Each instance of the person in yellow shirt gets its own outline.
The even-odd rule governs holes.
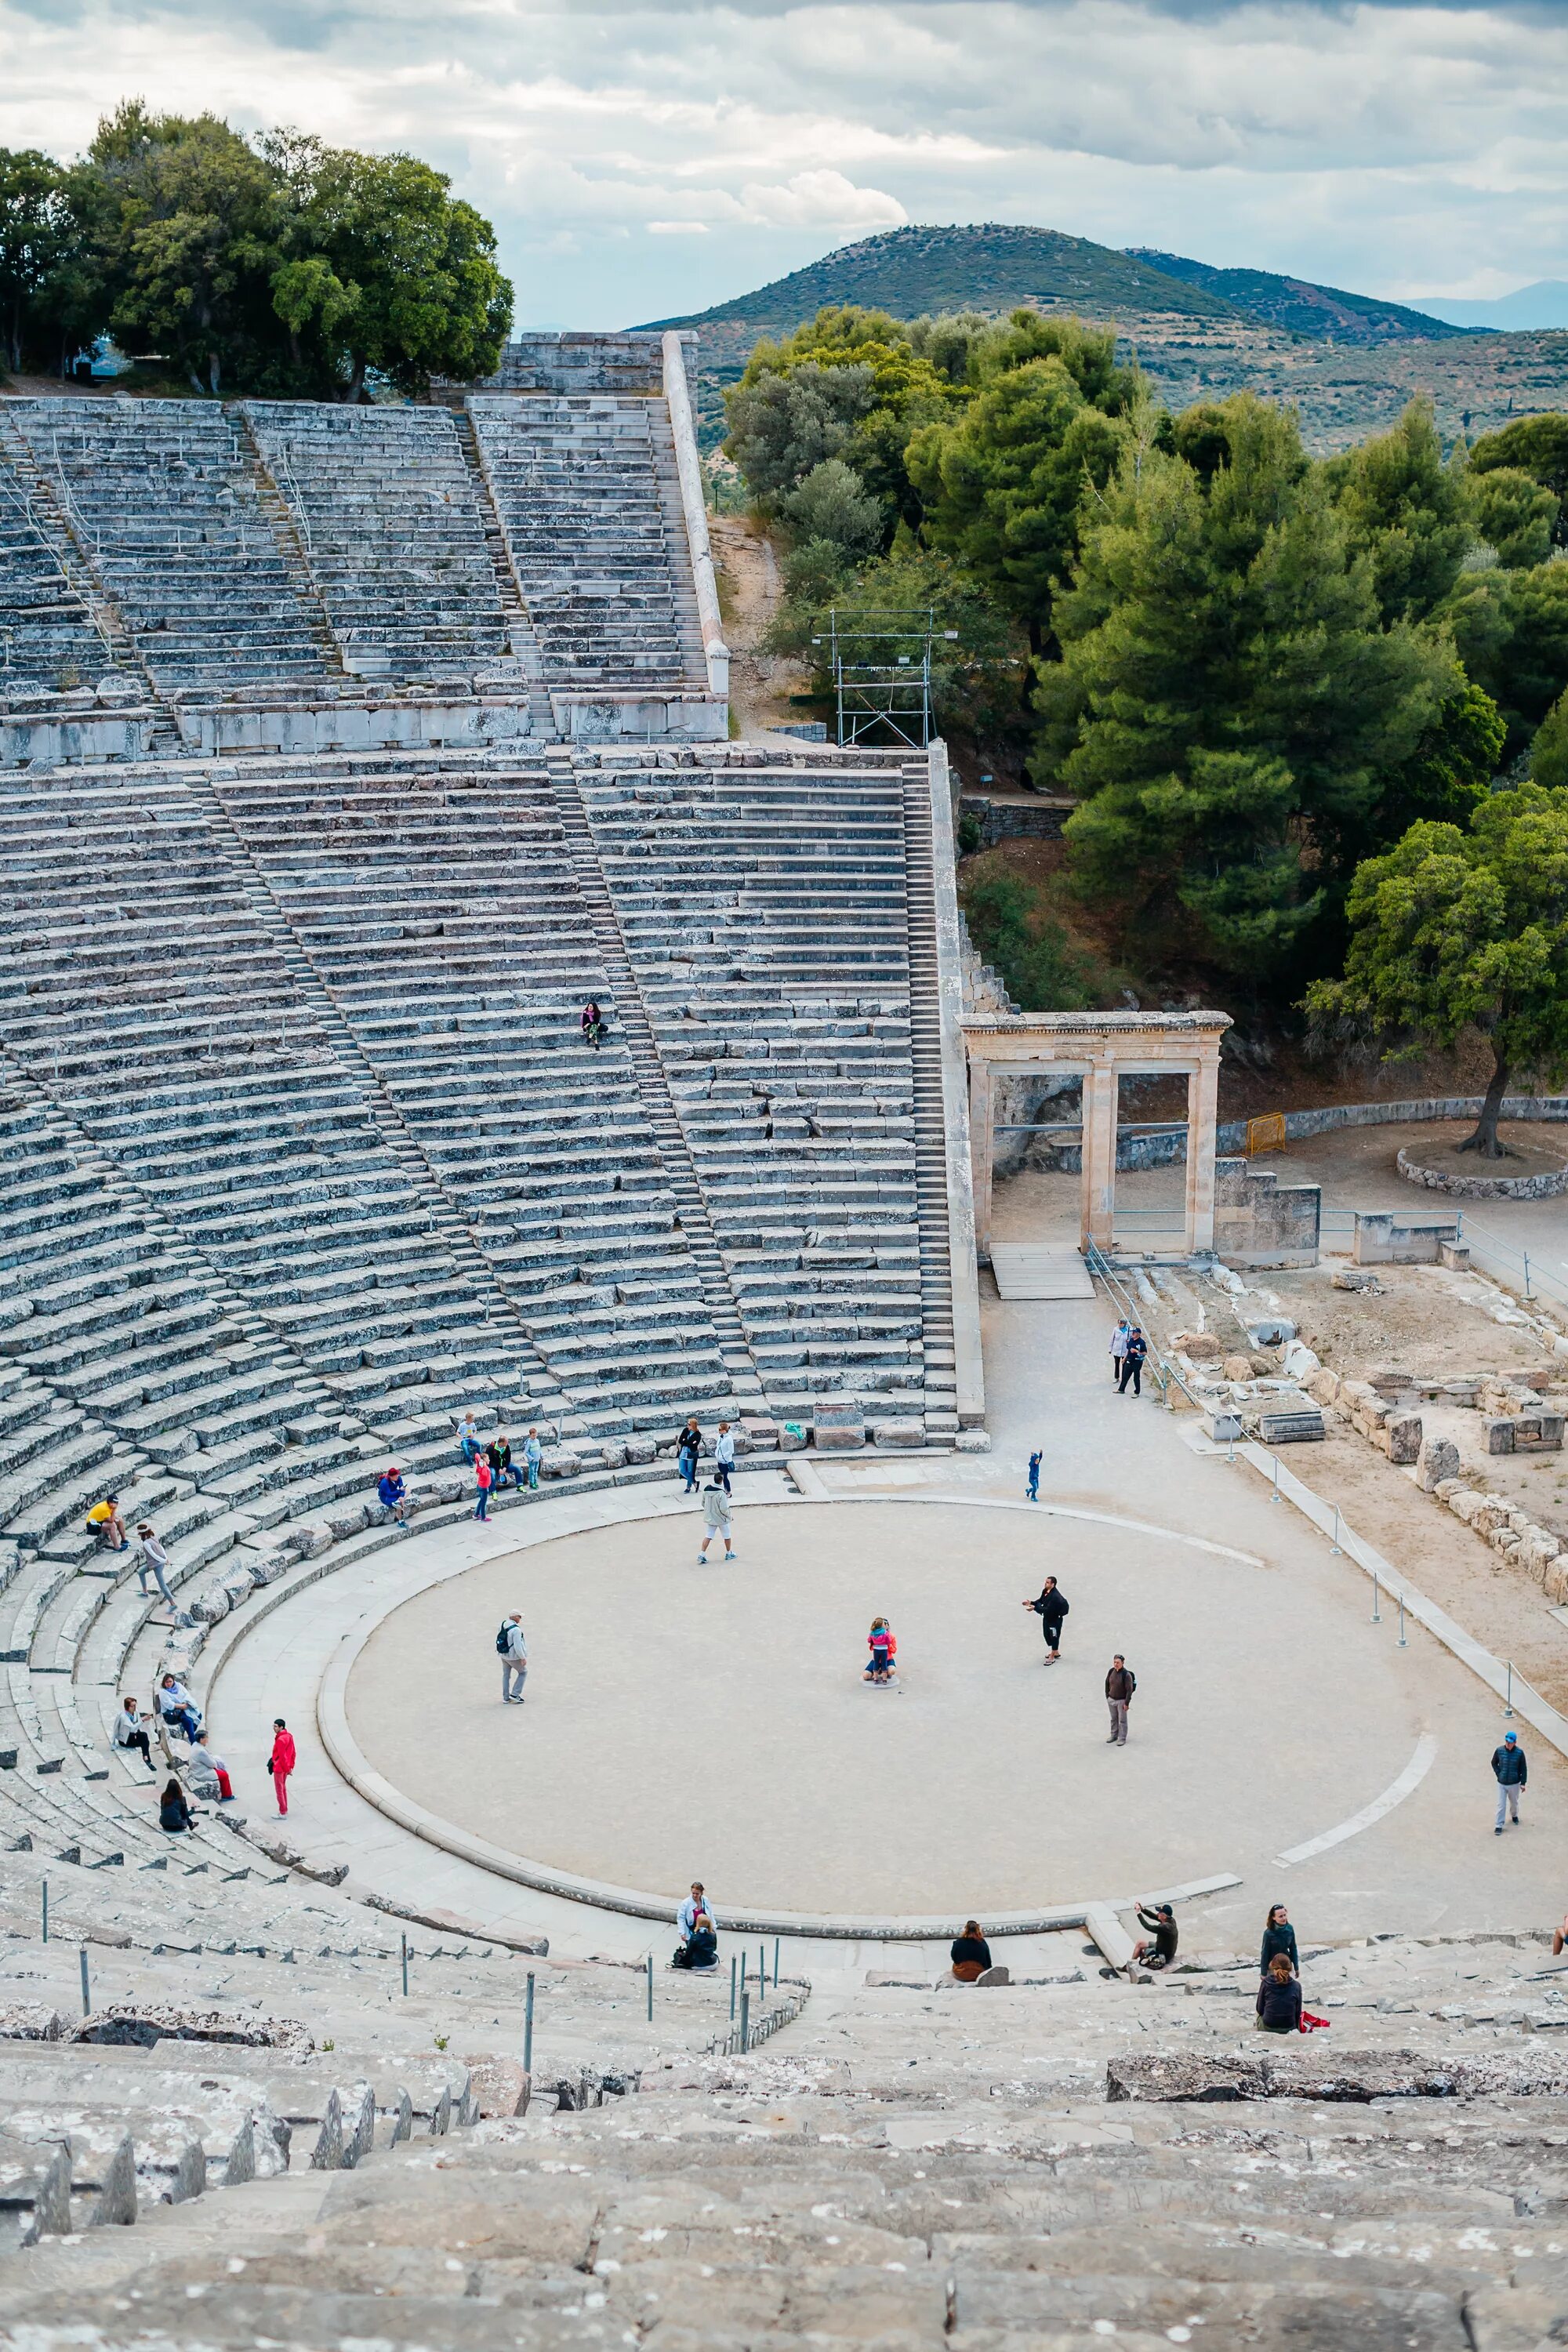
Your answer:
[[[127,1548],[127,1538],[124,1525],[120,1514],[117,1496],[111,1493],[96,1503],[87,1513],[87,1526],[99,1535],[104,1548],[117,1552]]]

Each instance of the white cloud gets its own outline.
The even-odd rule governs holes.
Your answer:
[[[79,149],[100,112],[129,93],[181,110],[212,107],[245,128],[287,121],[340,141],[424,152],[496,220],[521,315],[605,324],[703,306],[802,263],[836,243],[912,220],[1031,220],[1118,245],[1142,242],[1388,292],[1491,289],[1568,272],[1568,12],[1560,0],[1397,5],[1391,0],[0,0],[0,143]]]

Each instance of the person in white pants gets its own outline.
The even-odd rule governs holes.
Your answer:
[[[528,1653],[520,1617],[514,1613],[506,1620],[506,1648],[502,1654],[503,1703],[524,1703],[524,1689],[528,1670]]]

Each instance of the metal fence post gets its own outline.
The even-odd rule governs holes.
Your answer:
[[[41,1890],[42,1903],[42,1942],[47,1945],[49,1938],[48,1908],[48,1882],[47,1876],[42,1881]]]
[[[647,1961],[647,2011],[648,2021],[652,2022],[654,2000],[654,1958],[650,1949]]]
[[[1279,1488],[1279,1465],[1277,1454],[1271,1456],[1272,1467],[1272,1488],[1270,1498],[1271,1503],[1279,1503],[1281,1499]]]
[[[1331,1554],[1338,1556],[1342,1554],[1342,1549],[1339,1540],[1341,1519],[1340,1508],[1336,1502],[1334,1508],[1333,1528],[1331,1548]]]
[[[1382,1623],[1379,1603],[1379,1580],[1377,1571],[1373,1571],[1373,1608],[1372,1621],[1373,1624]]]
[[[750,1995],[742,1990],[741,1997],[741,2051],[743,2055],[749,2049],[750,2036]]]
[[[528,1972],[526,1982],[523,2067],[525,2074],[531,2074],[533,2034],[535,1990],[535,1978],[533,1972]]]
[[[1507,1684],[1504,1714],[1506,1717],[1513,1717],[1514,1712],[1511,1703],[1511,1691],[1512,1671],[1511,1659],[1507,1664]]]
[[[406,1998],[409,1990],[408,1971],[408,1945],[405,1930],[401,1936],[401,1969],[403,1996]]]
[[[90,1998],[88,1953],[84,1945],[79,1953],[82,2011],[84,2018],[90,2016]]]
[[[736,1967],[736,1957],[732,1953],[730,1994],[730,2019],[732,2025],[735,2018],[737,1997]]]
[[[1524,1250],[1522,1254],[1523,1265],[1523,1294],[1526,1300],[1530,1299],[1531,1296],[1530,1286],[1530,1263],[1528,1250]]]
[[[1407,1646],[1405,1630],[1405,1605],[1402,1591],[1399,1596],[1399,1625],[1398,1646]]]
[[[775,1936],[773,1960],[773,1982],[775,1993],[778,1988],[780,1973],[780,1938]]]

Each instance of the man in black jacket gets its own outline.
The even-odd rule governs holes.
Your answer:
[[[1069,1605],[1065,1596],[1060,1592],[1056,1577],[1047,1576],[1042,1592],[1037,1600],[1022,1604],[1040,1615],[1047,1654],[1046,1663],[1056,1663],[1059,1660],[1062,1625]]]
[[[500,1431],[494,1439],[488,1443],[484,1451],[493,1475],[495,1490],[499,1496],[510,1477],[514,1486],[521,1486],[521,1475],[512,1467],[511,1448],[504,1431]]]
[[[1136,1688],[1136,1677],[1127,1667],[1122,1654],[1116,1654],[1105,1681],[1105,1693],[1109,1705],[1111,1728],[1107,1744],[1126,1744],[1128,1733],[1128,1710]]]
[[[1499,1789],[1495,1834],[1502,1835],[1505,1825],[1505,1815],[1510,1811],[1513,1824],[1518,1826],[1520,1792],[1527,1782],[1528,1769],[1525,1755],[1518,1744],[1517,1735],[1511,1730],[1505,1735],[1503,1743],[1493,1752],[1491,1766]]]

